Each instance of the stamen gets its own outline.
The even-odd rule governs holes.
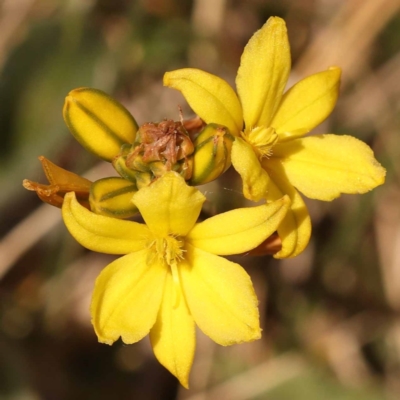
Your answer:
[[[278,142],[278,136],[275,131],[272,127],[256,127],[245,131],[241,133],[242,137],[251,145],[261,161],[264,158],[268,158],[272,156],[273,150],[273,146]]]
[[[154,237],[149,240],[147,246],[150,251],[148,253],[148,257],[147,261],[150,267],[156,258],[157,259],[166,265],[170,267],[172,276],[174,289],[173,300],[173,307],[174,309],[178,307],[180,303],[181,293],[181,287],[178,268],[178,264],[183,258],[184,249],[182,249],[184,243],[177,237],[172,235],[161,238]]]

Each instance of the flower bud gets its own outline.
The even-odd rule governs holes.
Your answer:
[[[227,128],[223,126],[211,123],[206,126],[199,134],[194,143],[195,147],[193,159],[193,173],[191,179],[187,182],[191,185],[201,185],[212,181],[219,177],[224,172],[228,169],[231,164],[231,149],[234,138],[229,132]]]
[[[112,160],[112,164],[114,168],[118,173],[120,176],[136,184],[136,181],[137,171],[131,169],[126,166],[126,159],[132,148],[132,146],[127,144],[126,144],[121,147],[120,153]]]
[[[107,161],[111,161],[120,151],[121,146],[126,143],[133,144],[138,127],[136,122],[129,112],[118,102],[100,90],[82,87],[71,91],[66,98],[63,111],[64,120],[73,135],[79,142],[83,146],[89,151]]]
[[[115,218],[128,218],[136,214],[138,210],[134,204],[130,201],[133,195],[137,190],[136,185],[131,182],[119,177],[110,177],[101,179],[93,183],[91,187],[89,199],[91,211],[97,214]]]
[[[149,185],[155,178],[153,174],[149,172],[136,172],[136,184],[138,188],[139,189],[140,189]]]
[[[132,152],[132,148],[135,148],[135,145],[122,145],[120,154],[114,158],[112,162],[113,166],[118,173],[121,177],[134,183],[138,189],[149,185],[154,178],[154,176],[148,164],[144,163],[140,155],[135,158],[133,167],[128,168],[126,161],[128,155]]]

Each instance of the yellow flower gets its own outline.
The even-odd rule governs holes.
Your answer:
[[[350,136],[338,136],[330,134],[302,137],[323,121],[332,112],[338,97],[341,69],[333,67],[305,78],[284,93],[290,71],[290,49],[284,20],[273,16],[250,40],[243,53],[236,80],[238,96],[224,80],[201,70],[183,69],[165,73],[164,84],[181,91],[192,108],[205,122],[225,125],[236,138],[232,148],[232,164],[242,177],[244,195],[249,199],[257,201],[263,198],[275,200],[286,194],[291,198],[291,208],[278,230],[282,243],[282,249],[274,257],[292,257],[300,253],[307,245],[311,232],[310,218],[306,207],[296,188],[309,198],[330,201],[344,193],[365,193],[384,182],[385,171],[375,159],[372,150],[364,143]]]
[[[97,279],[91,304],[92,322],[100,342],[111,344],[120,338],[127,344],[139,341],[149,333],[155,356],[186,387],[195,349],[195,324],[214,341],[224,346],[258,339],[261,335],[256,297],[249,276],[239,265],[218,256],[243,253],[257,246],[273,233],[286,213],[290,202],[287,196],[270,204],[230,211],[196,224],[205,197],[194,187],[187,186],[183,178],[174,172],[168,172],[149,186],[143,188],[133,195],[133,202],[141,213],[146,224],[121,220],[92,213],[83,207],[76,201],[74,193],[66,194],[62,210],[64,221],[68,229],[78,242],[91,250],[113,254],[126,254],[106,267]]]

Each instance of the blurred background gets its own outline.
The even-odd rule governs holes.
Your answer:
[[[394,400],[400,398],[400,87],[400,0],[136,0],[0,0],[0,278],[0,400],[160,399],[301,400]],[[232,257],[250,273],[260,302],[263,337],[257,342],[225,348],[218,346],[198,331],[198,346],[190,381],[191,389],[186,391],[154,358],[148,338],[128,347],[119,342],[111,346],[99,344],[90,323],[88,308],[94,281],[100,270],[114,258],[86,251],[71,238],[60,220],[60,210],[41,203],[34,193],[22,189],[22,179],[46,182],[37,157],[41,154],[59,165],[93,179],[112,174],[110,167],[84,151],[68,132],[61,115],[65,94],[78,86],[89,86],[105,90],[123,103],[140,123],[170,118],[179,120],[178,105],[182,105],[185,119],[193,116],[180,94],[162,86],[163,72],[183,67],[196,67],[217,74],[233,84],[243,48],[252,34],[273,14],[286,19],[291,45],[293,68],[290,84],[335,64],[343,69],[341,96],[333,115],[316,131],[350,134],[368,143],[388,172],[385,185],[364,196],[344,196],[330,203],[307,201],[313,221],[313,238],[305,253],[294,259],[278,261],[270,257]],[[211,214],[242,205],[239,180],[232,170],[221,181],[204,189],[211,200],[207,212]]]

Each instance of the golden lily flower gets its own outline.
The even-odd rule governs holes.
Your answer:
[[[278,233],[282,241],[282,249],[274,255],[278,258],[297,256],[307,246],[311,233],[311,225],[308,210],[296,188],[309,198],[330,201],[344,193],[364,193],[384,183],[385,169],[375,160],[372,150],[364,143],[352,137],[328,134],[302,137],[327,118],[335,106],[339,92],[340,68],[333,67],[305,78],[284,93],[290,71],[291,57],[285,22],[277,17],[271,17],[263,27],[253,35],[244,50],[236,79],[238,97],[226,81],[218,77],[197,69],[183,69],[165,73],[164,85],[180,90],[196,114],[207,123],[215,123],[226,126],[236,138],[232,148],[232,164],[242,177],[244,196],[255,201],[262,199],[275,200],[286,194],[291,198],[291,208],[278,229]]]
[[[76,200],[74,193],[67,193],[62,210],[64,221],[68,229],[78,242],[91,250],[112,254],[126,254],[106,267],[97,278],[91,305],[92,322],[99,341],[110,345],[121,337],[126,344],[136,343],[149,333],[155,355],[161,364],[177,377],[183,386],[188,387],[188,378],[195,351],[195,324],[214,341],[224,346],[258,339],[261,335],[256,297],[250,278],[241,266],[218,256],[247,252],[260,244],[275,231],[288,210],[290,201],[287,196],[272,203],[250,208],[238,209],[218,215],[196,224],[205,197],[196,189],[187,185],[182,177],[175,172],[168,172],[162,177],[133,195],[133,202],[141,213],[146,224],[126,221],[95,214],[82,207]]]

